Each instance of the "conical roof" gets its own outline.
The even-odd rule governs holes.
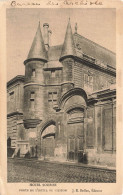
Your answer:
[[[44,43],[40,27],[40,21],[39,23],[36,34],[35,35],[34,39],[32,43],[31,49],[30,50],[26,61],[25,62],[30,60],[33,59],[40,59],[46,61],[48,60],[47,54]]]
[[[64,42],[62,48],[62,50],[60,60],[65,57],[68,56],[74,56],[76,52],[75,49],[74,41],[73,37],[72,30],[70,22],[70,19],[69,19],[66,32]]]

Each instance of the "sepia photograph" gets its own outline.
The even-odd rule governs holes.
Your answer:
[[[116,131],[116,32],[116,9],[112,8],[89,9],[75,8],[49,8],[6,8],[6,36],[7,80],[6,86],[7,100],[7,138],[6,142],[7,146],[7,182],[10,183],[101,183],[116,183]]]

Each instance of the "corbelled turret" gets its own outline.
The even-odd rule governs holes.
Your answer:
[[[35,59],[38,60],[42,60],[46,62],[47,62],[48,58],[47,55],[47,51],[46,51],[42,35],[40,27],[40,21],[39,23],[36,34],[35,35],[34,39],[32,43],[32,45],[27,58],[24,63],[25,64],[27,63],[25,62],[31,61]]]
[[[44,77],[43,68],[45,64],[48,60],[47,53],[44,43],[40,27],[40,23],[39,23],[32,45],[27,58],[24,62],[25,66],[25,76],[24,95],[24,124],[26,128],[34,128],[41,122],[43,115],[43,109],[44,105],[43,100],[44,95],[43,93]]]
[[[61,56],[59,60],[61,61],[63,58],[68,57],[74,56],[76,52],[75,53],[75,48],[73,36],[70,22],[70,18],[68,22],[68,23],[65,37],[62,49]]]

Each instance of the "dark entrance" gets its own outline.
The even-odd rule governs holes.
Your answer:
[[[83,161],[84,142],[84,109],[80,108],[74,108],[69,111],[68,112],[68,118],[67,127],[68,143],[68,160],[76,161],[81,162]]]
[[[56,125],[52,124],[48,126],[44,129],[44,130],[41,136],[41,141],[42,139],[41,144],[42,156],[47,157],[52,157],[54,156],[55,142],[55,126]]]
[[[75,138],[69,138],[68,141],[68,156],[69,160],[74,160],[75,158]]]
[[[75,123],[73,124],[69,124],[68,127],[68,159],[74,161],[82,162],[83,160],[84,143],[84,123]]]
[[[54,156],[54,152],[55,142],[54,143],[55,139],[54,136],[49,135],[49,136],[43,138],[43,156],[52,157]]]

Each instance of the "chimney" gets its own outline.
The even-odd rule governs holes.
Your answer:
[[[49,36],[49,46],[51,46],[51,39],[52,31],[50,30],[48,30]]]
[[[49,46],[49,34],[48,30],[49,28],[49,24],[48,23],[44,23],[43,25],[44,33],[44,42],[46,50],[48,50]]]

